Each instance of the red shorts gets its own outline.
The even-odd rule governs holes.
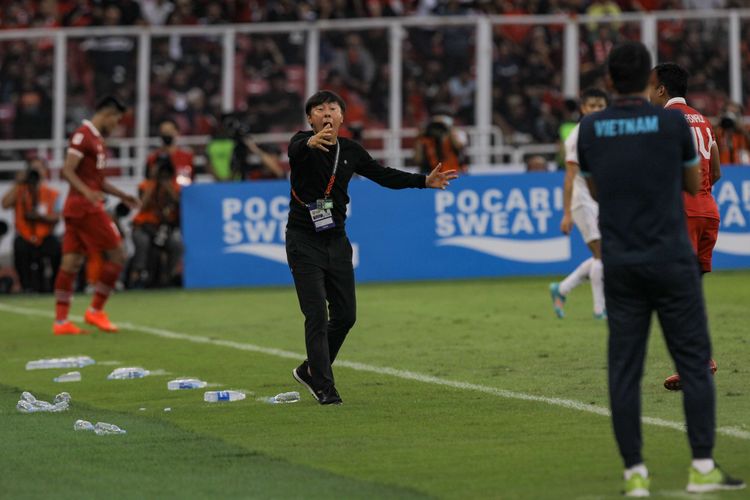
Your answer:
[[[703,217],[687,217],[688,233],[697,255],[702,272],[710,272],[712,268],[712,253],[717,240],[720,222],[718,219]]]
[[[121,236],[114,223],[103,210],[87,213],[80,217],[65,217],[66,226],[62,244],[63,254],[72,253],[86,255],[91,253],[111,250],[121,246]]]

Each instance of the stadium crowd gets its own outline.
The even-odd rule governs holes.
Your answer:
[[[512,16],[527,14],[566,14],[615,15],[629,11],[735,7],[737,0],[472,0],[312,0],[308,1],[158,0],[12,0],[0,6],[0,29],[71,26],[202,25],[415,15],[450,15],[489,14]],[[561,94],[563,26],[510,26],[495,26],[493,75],[494,119],[509,143],[556,142],[560,123],[566,119],[566,104]],[[220,114],[221,40],[210,36],[155,37],[152,47],[150,133],[156,136],[158,124],[168,118],[176,121],[183,135],[210,135],[217,131]],[[464,26],[436,29],[409,29],[404,45],[404,126],[423,126],[436,106],[448,106],[459,125],[473,122],[473,30]],[[237,36],[235,98],[239,111],[253,111],[247,115],[253,132],[290,131],[302,126],[301,109],[304,91],[305,36],[300,34]],[[321,85],[336,91],[350,104],[347,121],[356,130],[362,127],[386,128],[388,108],[388,38],[385,30],[372,29],[346,33],[326,32],[321,36]],[[53,49],[51,39],[0,42],[0,139],[50,138]],[[70,132],[90,110],[98,95],[114,94],[125,102],[135,102],[136,38],[109,36],[72,39],[68,46],[67,126]],[[728,74],[727,27],[718,21],[661,21],[658,27],[660,59],[678,61],[693,73],[691,100],[709,116],[719,116],[727,104]],[[581,37],[582,87],[601,83],[602,65],[610,48],[618,42],[640,37],[638,23],[587,23]],[[750,25],[745,25],[743,52],[746,86],[750,86]],[[128,116],[119,135],[133,135],[134,119]]]
[[[177,151],[174,142],[178,134],[213,136],[206,148],[207,170],[218,180],[248,180],[283,176],[280,151],[253,143],[253,133],[289,132],[303,127],[303,104],[305,89],[305,33],[236,35],[235,115],[221,113],[222,40],[214,36],[159,36],[152,38],[149,129],[151,136],[159,136],[166,142],[149,157],[148,178],[138,187],[145,209],[136,215],[132,234],[136,252],[124,280],[133,287],[179,282],[179,265],[182,249],[178,227],[179,189],[195,175],[192,153]],[[735,7],[733,0],[476,0],[314,0],[307,1],[155,0],[11,0],[0,5],[0,29],[112,26],[217,25],[231,23],[286,22],[370,17],[559,14],[617,15],[630,11]],[[415,163],[425,171],[439,152],[453,158],[453,168],[464,169],[466,139],[454,127],[474,123],[474,43],[472,27],[454,26],[436,29],[409,28],[404,39],[403,126],[423,128],[415,143]],[[577,104],[562,97],[563,25],[502,25],[493,27],[493,120],[510,144],[558,142],[565,123],[576,121]],[[692,71],[690,100],[708,115],[717,117],[717,136],[725,163],[750,162],[749,136],[742,126],[743,105],[727,101],[728,73],[727,26],[722,22],[669,20],[658,23],[660,59],[675,61]],[[364,128],[387,128],[389,98],[388,31],[383,29],[365,29],[357,31],[321,33],[320,85],[339,93],[347,103],[347,132],[356,138]],[[0,41],[0,139],[38,139],[51,137],[54,45],[50,38]],[[89,114],[98,96],[111,94],[128,103],[135,102],[137,40],[131,35],[69,38],[67,52],[66,132],[68,136]],[[604,64],[610,49],[621,41],[640,38],[639,23],[607,22],[583,24],[580,41],[581,87],[603,86]],[[53,248],[51,271],[23,279],[23,289],[45,289],[57,266]],[[750,96],[750,21],[743,26],[743,49],[746,95]],[[132,136],[135,122],[132,112],[125,117],[117,135]],[[528,170],[545,169],[546,158],[536,156],[528,158]],[[41,258],[36,241],[29,252],[37,262]],[[87,270],[89,283],[97,274],[95,261]],[[112,213],[115,224],[123,214]],[[26,218],[19,205],[17,216]]]

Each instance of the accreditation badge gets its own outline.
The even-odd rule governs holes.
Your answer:
[[[335,226],[331,210],[332,209],[318,208],[318,202],[314,203],[311,203],[307,205],[313,224],[317,233],[331,228]]]
[[[316,200],[316,208],[326,210],[332,210],[334,206],[333,201],[332,199],[328,198],[323,198],[325,199],[320,199]]]

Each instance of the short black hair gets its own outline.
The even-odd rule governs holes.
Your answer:
[[[664,85],[669,97],[685,97],[687,93],[689,74],[687,70],[681,66],[675,63],[660,63],[653,70],[660,85]]]
[[[590,87],[581,92],[580,101],[582,105],[586,100],[591,99],[603,99],[608,106],[609,104],[609,98],[608,94],[604,91],[598,88]]]
[[[634,42],[630,41],[617,46],[610,52],[608,59],[608,71],[614,87],[617,92],[621,94],[630,94],[644,91],[648,85],[648,81],[651,70],[651,56],[645,45],[639,42]]]
[[[312,109],[315,107],[325,103],[336,103],[340,106],[342,113],[346,111],[346,105],[343,99],[337,93],[327,90],[322,90],[317,92],[308,99],[305,105],[305,110],[307,115],[310,115]]]
[[[112,109],[116,110],[121,113],[125,112],[127,108],[119,99],[114,96],[109,95],[104,97],[98,101],[95,108],[96,113],[105,109]]]

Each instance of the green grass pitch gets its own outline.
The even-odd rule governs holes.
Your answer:
[[[107,306],[112,320],[126,325],[120,333],[57,338],[51,334],[52,297],[16,296],[1,299],[0,313],[0,498],[405,498],[600,499],[620,497],[621,468],[608,417],[544,400],[509,398],[507,393],[573,400],[588,408],[606,408],[606,326],[592,319],[589,286],[580,287],[570,296],[564,321],[553,317],[545,279],[507,279],[430,283],[375,284],[358,286],[358,320],[339,357],[345,364],[334,368],[344,406],[320,407],[290,377],[304,350],[301,314],[292,288],[120,293]],[[716,377],[719,433],[715,457],[730,473],[750,480],[750,272],[709,274],[704,281],[718,371]],[[666,426],[644,425],[645,454],[652,476],[652,497],[683,498],[690,456],[685,433]],[[666,392],[660,384],[673,370],[657,325],[654,326],[643,386],[644,416],[682,423],[681,395]],[[212,405],[202,401],[202,390],[167,391],[165,382],[178,376],[196,376],[211,383],[252,392],[245,401]],[[80,354],[92,356],[98,364],[81,369],[83,381],[57,385],[52,378],[68,370],[24,370],[27,360]],[[60,414],[19,414],[14,407],[23,389],[49,400],[64,389],[72,394],[71,410]],[[118,424],[129,432],[123,436],[100,436],[72,431],[77,418]],[[121,364],[168,372],[138,380],[108,381],[105,375]],[[299,389],[303,401],[288,405],[267,405],[256,398]],[[72,312],[80,316],[90,299],[78,295]],[[702,498],[749,498],[747,491]]]

